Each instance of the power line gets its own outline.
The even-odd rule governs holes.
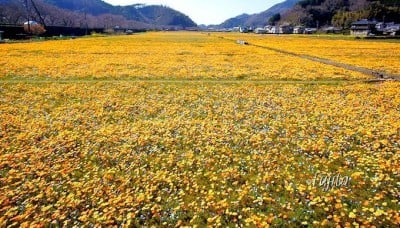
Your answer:
[[[38,9],[36,6],[36,5],[33,0],[30,0],[33,7],[36,13],[39,17],[40,21],[44,27],[46,27],[45,22]]]
[[[28,0],[24,0],[23,4],[25,8],[26,12],[28,30],[29,32],[31,31],[30,26],[31,21],[30,20],[30,12],[28,2]]]

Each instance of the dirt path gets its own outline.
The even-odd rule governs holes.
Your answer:
[[[400,76],[398,75],[390,74],[385,72],[372,70],[367,68],[355,66],[353,65],[342,63],[318,57],[308,55],[300,54],[274,48],[262,46],[260,45],[248,44],[256,47],[263,48],[277,52],[284,54],[302,58],[305,59],[321,63],[338,67],[353,71],[362,73],[376,77],[378,79],[399,80],[400,80]]]

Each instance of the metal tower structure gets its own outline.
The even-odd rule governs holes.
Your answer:
[[[45,21],[44,20],[34,1],[32,0],[24,0],[23,3],[26,10],[28,23],[28,26],[30,26],[31,14],[30,5],[31,5],[34,11],[37,15],[39,18],[41,24],[45,27],[46,27]]]

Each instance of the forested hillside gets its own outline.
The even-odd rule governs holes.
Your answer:
[[[303,25],[313,27],[319,27],[327,25],[333,25],[346,28],[350,26],[351,22],[361,19],[366,19],[391,22],[400,22],[400,0],[383,0],[379,1],[363,0],[301,0],[289,11],[286,14],[282,15],[281,22],[288,22],[294,24]]]
[[[32,1],[14,0],[0,0],[0,23],[15,24],[20,24],[28,20],[36,20],[50,26],[85,27],[85,26],[92,27],[110,28],[115,26],[135,28],[154,28],[167,26],[184,28],[197,26],[189,17],[171,8],[164,6],[148,5],[138,4],[127,6],[114,6],[99,0],[89,0],[83,1],[79,0],[36,0]]]
[[[243,14],[233,18],[231,18],[222,23],[223,24],[218,25],[218,27],[223,28],[230,28],[238,26],[263,26],[267,24],[268,23],[268,19],[274,16],[275,15],[282,14],[286,12],[292,8],[299,0],[287,0],[277,4],[266,10],[256,14]]]

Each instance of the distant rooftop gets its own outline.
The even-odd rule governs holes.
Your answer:
[[[377,23],[376,21],[372,21],[365,19],[363,19],[352,23],[352,25],[376,25]]]

